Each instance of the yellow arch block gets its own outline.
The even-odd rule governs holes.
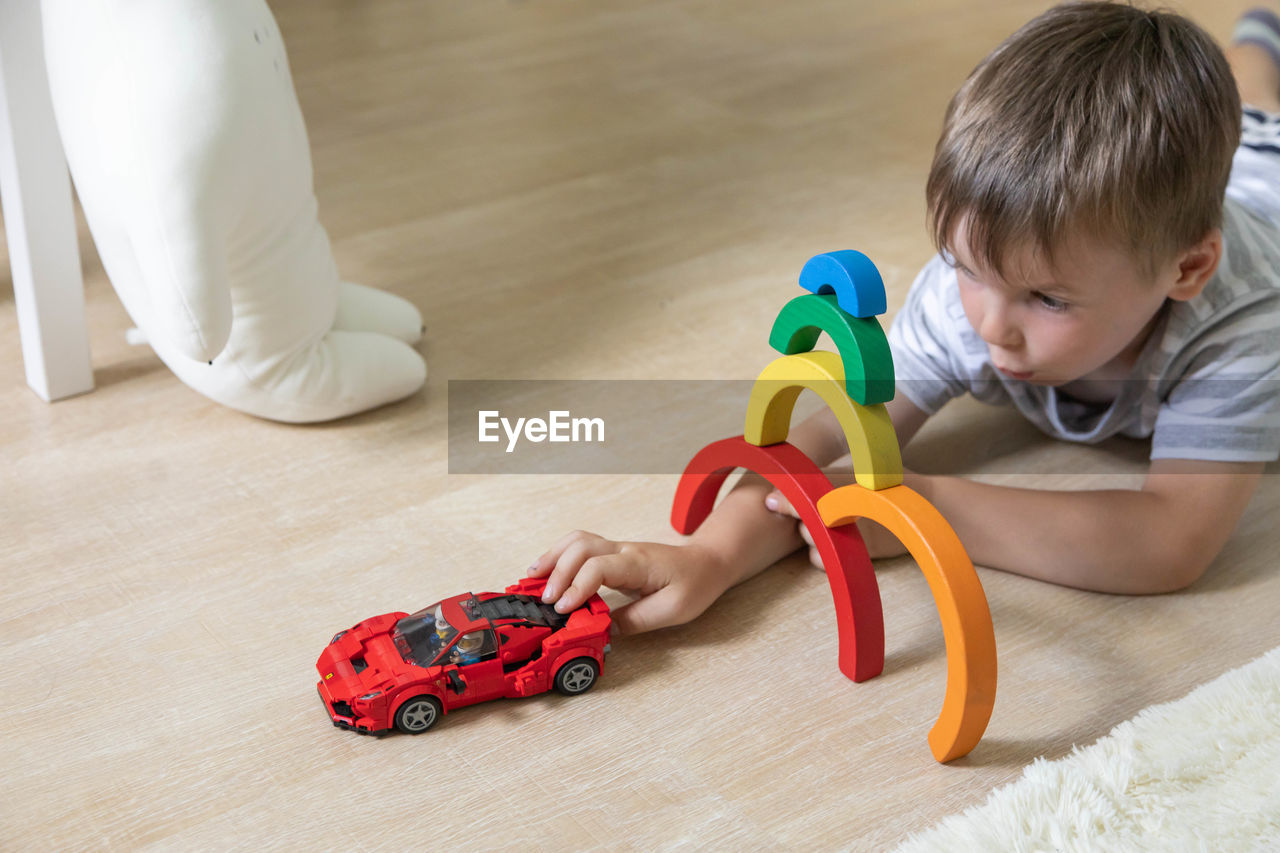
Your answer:
[[[817,393],[834,413],[844,432],[850,450],[857,484],[872,490],[886,489],[902,483],[903,475],[899,444],[890,418],[883,404],[864,406],[851,399],[845,389],[845,376],[841,357],[836,353],[817,351],[780,357],[770,363],[755,381],[748,403],[744,434],[746,441],[759,447],[786,441],[796,400],[802,391],[808,389]]]
[[[971,561],[953,529],[930,502],[905,485],[875,492],[854,484],[832,490],[818,500],[818,510],[825,524],[834,528],[866,517],[886,527],[905,545],[922,570],[933,594],[943,628],[947,665],[947,683],[941,712],[927,738],[935,759],[943,763],[967,754],[980,741],[991,716],[996,693],[997,660],[993,626],[986,597]]]

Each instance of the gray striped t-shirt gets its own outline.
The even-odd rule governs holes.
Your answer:
[[[1034,385],[1002,375],[991,365],[986,345],[967,321],[960,299],[955,271],[938,255],[920,271],[889,333],[898,390],[925,412],[933,414],[948,400],[966,393],[987,404],[1013,404],[1025,417],[1049,435],[1074,442],[1095,443],[1115,435],[1152,439],[1151,457],[1225,461],[1272,461],[1280,457],[1280,159],[1277,155],[1272,180],[1261,184],[1275,199],[1245,206],[1235,174],[1224,207],[1224,255],[1214,276],[1197,298],[1184,302],[1168,300],[1130,376],[1111,403],[1082,402],[1052,387]]]

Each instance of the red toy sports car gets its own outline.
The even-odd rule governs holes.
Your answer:
[[[574,612],[562,615],[540,599],[546,580],[529,578],[507,588],[504,593],[464,594],[448,598],[412,614],[399,612],[373,617],[335,635],[317,661],[319,694],[335,726],[367,734],[385,735],[392,727],[413,735],[428,731],[445,713],[464,706],[502,697],[524,697],[555,689],[570,696],[588,691],[600,674],[609,639],[611,621],[607,604],[596,594]]]

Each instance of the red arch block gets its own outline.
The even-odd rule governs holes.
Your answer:
[[[786,442],[761,447],[749,443],[741,436],[716,441],[701,450],[688,464],[678,484],[672,508],[671,523],[680,534],[692,534],[710,514],[723,483],[735,468],[741,467],[761,475],[785,495],[811,533],[826,570],[833,596],[837,620],[840,671],[857,683],[882,673],[884,662],[884,626],[880,595],[869,556],[855,525],[828,528],[817,509],[818,499],[833,489],[831,482],[803,452]]]

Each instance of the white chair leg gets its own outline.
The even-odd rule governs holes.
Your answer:
[[[39,0],[0,0],[0,188],[27,384],[49,402],[93,389],[83,288],[69,178],[49,94],[42,38]]]

